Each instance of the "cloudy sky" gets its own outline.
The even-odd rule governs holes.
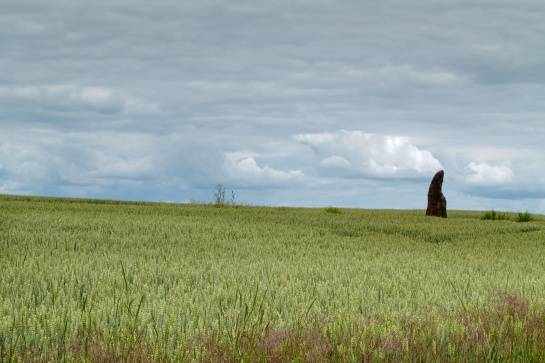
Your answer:
[[[541,0],[379,0],[168,0],[148,1],[0,0],[0,193],[34,195],[177,202],[209,202],[218,183],[235,192],[236,201],[250,205],[422,209],[426,208],[428,184],[437,170],[445,169],[443,189],[450,209],[503,210],[545,213],[545,3]]]

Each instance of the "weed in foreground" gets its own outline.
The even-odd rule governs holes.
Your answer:
[[[545,362],[545,305],[531,306],[529,302],[515,295],[505,294],[499,296],[496,302],[490,306],[474,310],[443,314],[438,317],[406,317],[399,322],[398,328],[385,331],[376,330],[386,323],[379,317],[364,317],[357,323],[343,326],[339,321],[332,320],[312,325],[289,329],[255,329],[248,325],[238,325],[239,330],[233,333],[239,338],[234,345],[231,337],[218,335],[195,338],[192,344],[176,348],[152,343],[145,339],[139,339],[139,345],[122,346],[98,333],[90,337],[82,336],[66,346],[53,347],[47,354],[42,350],[29,351],[13,356],[1,355],[1,361],[34,362],[60,361],[123,362],[166,362],[174,360],[185,362],[331,362],[426,362],[430,361],[453,362],[471,361],[478,362],[498,361],[505,362]],[[178,352],[174,355],[168,352],[174,348]]]
[[[203,359],[210,362],[230,362],[243,361],[266,362],[333,362],[396,362],[400,361],[413,362],[434,361],[449,362],[472,361],[543,361],[545,357],[545,306],[532,310],[528,302],[514,295],[501,295],[493,306],[483,309],[447,315],[443,321],[436,318],[418,318],[407,317],[400,322],[399,328],[387,333],[374,333],[376,326],[381,324],[381,318],[367,318],[348,329],[337,330],[335,322],[310,329],[281,330],[271,329],[259,337],[247,338],[235,349],[221,340],[211,339],[204,340],[205,352]],[[458,328],[445,330],[445,324]]]

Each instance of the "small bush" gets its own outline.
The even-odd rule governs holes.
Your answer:
[[[218,184],[215,191],[214,190],[213,201],[215,206],[218,207],[223,207],[225,204],[225,188],[220,184]]]
[[[527,211],[524,213],[519,212],[516,218],[516,222],[526,222],[533,221],[534,219],[532,215]]]
[[[329,206],[325,208],[325,210],[327,213],[340,214],[341,212],[341,210],[340,209],[336,207]]]
[[[219,183],[213,193],[213,203],[215,207],[217,207],[236,206],[235,197],[235,192],[231,190],[231,200],[229,201],[226,200],[225,191],[226,193],[225,187],[224,187],[220,184]]]
[[[492,209],[491,211],[486,211],[481,218],[483,220],[509,220],[509,216],[507,213],[497,212],[496,211]]]
[[[496,218],[496,212],[493,210],[489,211],[486,211],[481,218],[483,220],[495,220]]]

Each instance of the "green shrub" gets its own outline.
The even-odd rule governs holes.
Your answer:
[[[331,206],[329,206],[325,208],[325,210],[327,213],[340,214],[341,212],[341,210],[339,208]]]
[[[509,216],[507,213],[497,212],[496,211],[492,209],[491,211],[486,211],[481,218],[483,220],[509,220]]]
[[[525,213],[519,212],[516,218],[516,222],[526,222],[533,221],[534,219],[532,215],[527,211]]]

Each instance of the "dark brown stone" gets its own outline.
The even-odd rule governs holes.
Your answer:
[[[442,170],[437,172],[431,181],[428,193],[428,203],[426,213],[427,216],[435,216],[445,218],[447,218],[446,206],[447,202],[442,192],[442,187],[444,175],[444,171]]]

